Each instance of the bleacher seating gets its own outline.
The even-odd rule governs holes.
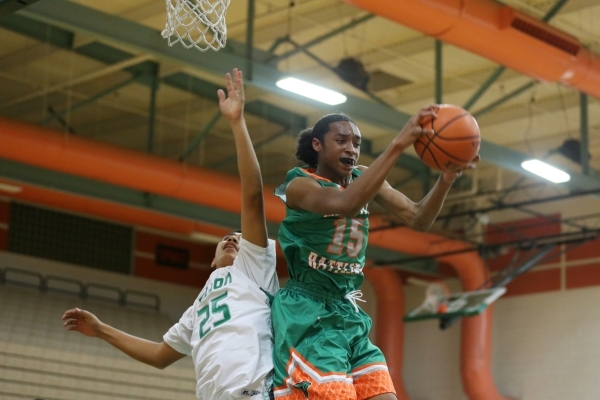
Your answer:
[[[65,310],[75,307],[90,310],[103,321],[133,335],[156,341],[160,341],[173,322],[165,315],[150,311],[132,309],[108,302],[81,298],[52,292],[41,292],[34,288],[27,288],[0,284],[0,398],[8,400],[17,399],[69,400],[73,399],[100,400],[128,400],[137,399],[162,400],[195,399],[195,375],[190,356],[185,358],[164,370],[159,370],[133,360],[100,339],[86,337],[76,332],[67,332],[62,325],[61,317]]]

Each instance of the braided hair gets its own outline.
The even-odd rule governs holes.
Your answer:
[[[318,154],[314,149],[312,145],[312,139],[316,138],[323,144],[325,134],[330,130],[329,124],[341,121],[354,122],[352,119],[343,113],[334,113],[326,115],[319,120],[312,128],[308,128],[301,131],[298,137],[295,157],[300,161],[311,167],[317,167],[318,161]]]

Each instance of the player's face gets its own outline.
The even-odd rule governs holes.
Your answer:
[[[216,268],[220,268],[232,265],[234,260],[238,254],[239,248],[239,244],[241,237],[241,233],[231,233],[224,236],[221,242],[217,246],[215,254],[211,267]]]
[[[344,179],[350,176],[353,169],[356,165],[360,154],[361,135],[357,126],[353,123],[346,121],[340,121],[329,124],[330,130],[324,136],[323,143],[319,142],[317,138],[313,140],[313,145],[319,154],[317,172],[322,176],[330,179],[335,182],[340,179]]]

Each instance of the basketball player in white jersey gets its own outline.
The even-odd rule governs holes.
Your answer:
[[[102,322],[90,312],[76,308],[65,312],[62,318],[67,329],[92,337],[99,337],[136,360],[161,369],[188,355],[192,356],[195,367],[197,382],[196,393],[198,398],[205,400],[253,399],[272,399],[272,334],[270,314],[270,300],[279,288],[275,267],[275,241],[268,239],[263,200],[263,189],[260,168],[247,129],[243,115],[244,97],[242,72],[234,68],[233,76],[226,74],[227,96],[222,90],[218,91],[221,112],[229,120],[235,139],[242,192],[241,225],[243,234],[233,233],[226,235],[217,247],[212,266],[216,268],[194,303],[165,335],[161,344],[130,335]]]

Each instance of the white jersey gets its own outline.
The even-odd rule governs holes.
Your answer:
[[[164,342],[180,353],[192,356],[197,378],[197,397],[204,400],[255,399],[267,398],[271,383],[270,378],[273,367],[272,358],[273,337],[271,323],[270,296],[274,296],[279,287],[275,266],[275,241],[269,239],[268,248],[263,248],[255,245],[241,238],[238,254],[232,266],[216,269],[211,275],[194,304],[186,311],[180,319],[164,336]]]

